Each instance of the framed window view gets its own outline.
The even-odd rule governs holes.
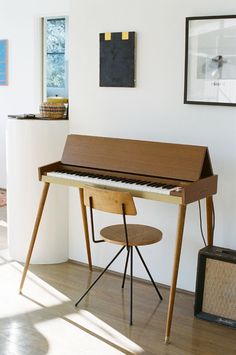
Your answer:
[[[186,18],[186,41],[185,64],[185,76],[184,99],[185,104],[227,105],[232,106],[236,106],[236,15],[231,15],[227,16],[193,17]]]
[[[43,77],[43,96],[45,100],[48,97],[53,97],[57,96],[61,97],[68,98],[68,32],[69,22],[67,16],[62,16],[58,17],[46,17],[42,18],[43,30],[43,66],[44,70]]]

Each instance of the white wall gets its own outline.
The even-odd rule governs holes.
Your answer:
[[[41,68],[40,45],[40,17],[45,16],[67,14],[69,13],[69,0],[42,0],[38,1],[26,0],[19,1],[13,0],[0,0],[0,39],[9,39],[9,85],[5,87],[0,85],[0,187],[6,187],[6,161],[5,136],[7,117],[8,114],[38,112],[41,99]]]
[[[182,143],[188,144],[205,145],[209,147],[215,173],[219,174],[219,188],[215,201],[216,219],[215,244],[227,247],[236,248],[235,232],[236,228],[236,209],[235,205],[236,187],[236,167],[235,163],[236,153],[236,108],[207,106],[183,105],[184,54],[185,16],[196,16],[230,14],[236,14],[235,0],[224,2],[217,0],[128,0],[116,0],[84,1],[72,0],[70,23],[70,131],[76,133]],[[99,88],[99,32],[137,31],[137,87],[133,89],[125,88]],[[163,241],[158,245],[142,248],[156,280],[170,285],[177,215],[177,207],[172,205],[157,203],[151,201],[137,200],[138,222],[160,227],[164,234]],[[197,203],[188,206],[178,286],[190,290],[194,289],[198,250],[203,246],[200,235]],[[86,262],[82,226],[79,214],[78,192],[73,190],[70,194],[70,258]],[[104,266],[117,249],[109,245],[93,245],[92,251],[94,265]],[[113,217],[109,219],[99,216],[98,227],[113,221]],[[136,264],[136,275],[146,278],[145,272]],[[114,266],[115,270],[122,271],[124,266],[121,261]]]

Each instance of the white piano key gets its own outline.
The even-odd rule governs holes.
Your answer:
[[[47,176],[51,176],[66,179],[83,182],[84,183],[90,183],[103,186],[106,186],[122,188],[129,190],[133,190],[147,192],[151,192],[169,195],[171,191],[175,191],[178,187],[177,186],[170,189],[166,189],[163,187],[155,187],[136,183],[132,183],[119,181],[115,181],[111,179],[105,179],[94,177],[84,176],[73,174],[68,174],[70,173],[52,171],[47,173]]]

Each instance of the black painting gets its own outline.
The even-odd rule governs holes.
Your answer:
[[[128,32],[126,37],[122,36],[122,32],[119,32],[110,34],[110,39],[105,39],[105,33],[100,33],[100,87],[135,87],[135,75],[134,64],[135,32]]]

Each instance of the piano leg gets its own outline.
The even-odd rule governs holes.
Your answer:
[[[83,189],[81,188],[79,188],[80,198],[81,208],[83,224],[85,240],[86,244],[87,255],[89,267],[89,268],[92,272],[92,261],[91,254],[89,237],[88,226],[87,215],[86,211],[86,207],[84,204],[84,196]]]
[[[207,198],[206,196],[206,205],[207,223],[207,242],[208,246],[212,246],[213,244],[213,198],[212,196],[208,196]]]
[[[44,185],[37,213],[33,230],[30,244],[23,272],[20,285],[19,292],[20,294],[22,291],[23,287],[26,276],[30,262],[33,250],[37,235],[38,230],[42,215],[44,207],[48,192],[49,186],[50,184],[46,182]]]
[[[172,275],[172,281],[170,290],[169,301],[167,316],[166,330],[165,337],[165,343],[169,343],[169,342],[171,327],[173,312],[177,281],[179,265],[181,251],[184,226],[186,210],[186,205],[179,205],[179,213],[177,231],[176,239],[175,252],[173,268]]]

